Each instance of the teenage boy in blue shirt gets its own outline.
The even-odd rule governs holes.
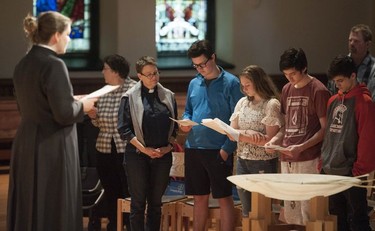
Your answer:
[[[204,230],[208,215],[208,206],[209,194],[212,193],[212,197],[218,199],[220,207],[221,219],[221,230],[226,231],[230,231],[234,230],[234,208],[232,194],[232,185],[226,178],[232,174],[232,155],[236,148],[236,143],[229,140],[228,137],[202,125],[196,126],[180,126],[181,130],[185,132],[189,132],[185,145],[185,185],[186,195],[194,195],[194,211],[193,222],[194,230],[199,231]],[[229,124],[229,119],[233,112],[236,104],[243,95],[240,91],[240,84],[239,79],[216,64],[216,55],[210,43],[206,40],[199,40],[192,44],[188,51],[188,55],[191,59],[194,67],[198,72],[197,76],[191,80],[188,90],[185,111],[183,115],[183,119],[188,119],[200,123],[202,119],[209,118],[218,118]]]

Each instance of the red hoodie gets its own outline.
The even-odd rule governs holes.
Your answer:
[[[356,176],[368,173],[375,170],[375,105],[372,101],[370,92],[365,85],[360,84],[355,87],[346,94],[339,93],[331,97],[328,102],[327,119],[327,124],[322,149],[322,166],[325,173],[336,175],[351,175]]]

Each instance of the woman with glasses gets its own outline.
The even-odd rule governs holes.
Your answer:
[[[125,58],[116,54],[105,57],[103,61],[104,63],[102,72],[106,84],[111,85],[119,85],[118,89],[106,94],[98,99],[96,109],[89,112],[88,114],[91,119],[93,125],[99,128],[99,133],[96,142],[96,156],[97,160],[96,167],[102,185],[105,191],[105,197],[107,201],[108,218],[107,231],[115,231],[117,222],[117,199],[129,197],[128,186],[124,168],[123,167],[123,154],[125,150],[126,143],[122,141],[117,131],[118,110],[121,98],[124,93],[137,83],[129,77],[129,64]],[[130,231],[129,214],[125,213],[124,220],[128,231]]]
[[[158,231],[160,228],[162,197],[169,181],[169,174],[172,163],[172,152],[178,127],[169,117],[177,119],[177,108],[174,93],[162,86],[159,82],[159,73],[156,61],[151,57],[145,56],[136,61],[136,67],[137,75],[140,80],[136,85],[123,95],[119,110],[118,129],[121,138],[127,142],[124,161],[131,198],[130,222],[132,231],[154,230]],[[145,224],[145,216],[146,205],[147,205],[146,220]]]

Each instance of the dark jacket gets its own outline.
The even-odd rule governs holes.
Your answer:
[[[82,103],[74,100],[72,88],[69,78],[67,69],[63,61],[57,57],[55,52],[45,47],[33,46],[29,52],[16,66],[13,79],[16,97],[21,116],[21,123],[19,127],[13,144],[11,162],[8,201],[8,210],[7,227],[8,231],[48,230],[65,231],[82,230],[82,217],[81,184],[79,160],[76,128],[75,123],[82,120],[84,115]]]

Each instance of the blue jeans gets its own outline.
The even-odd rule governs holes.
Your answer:
[[[130,223],[132,231],[141,231],[145,230],[150,231],[154,230],[159,231],[160,228],[162,197],[165,191],[169,181],[169,174],[172,163],[172,157],[171,153],[166,154],[161,158],[152,159],[145,154],[133,152],[126,152],[124,162],[127,175],[129,190],[131,197],[131,202]],[[145,222],[145,214],[146,202],[147,204],[147,210],[146,225]]]
[[[247,174],[272,173],[277,173],[278,158],[276,158],[268,160],[249,160],[238,158],[237,161],[236,175]],[[237,187],[237,191],[242,204],[242,212],[243,216],[248,217],[251,209],[251,193],[248,191],[241,188]]]

